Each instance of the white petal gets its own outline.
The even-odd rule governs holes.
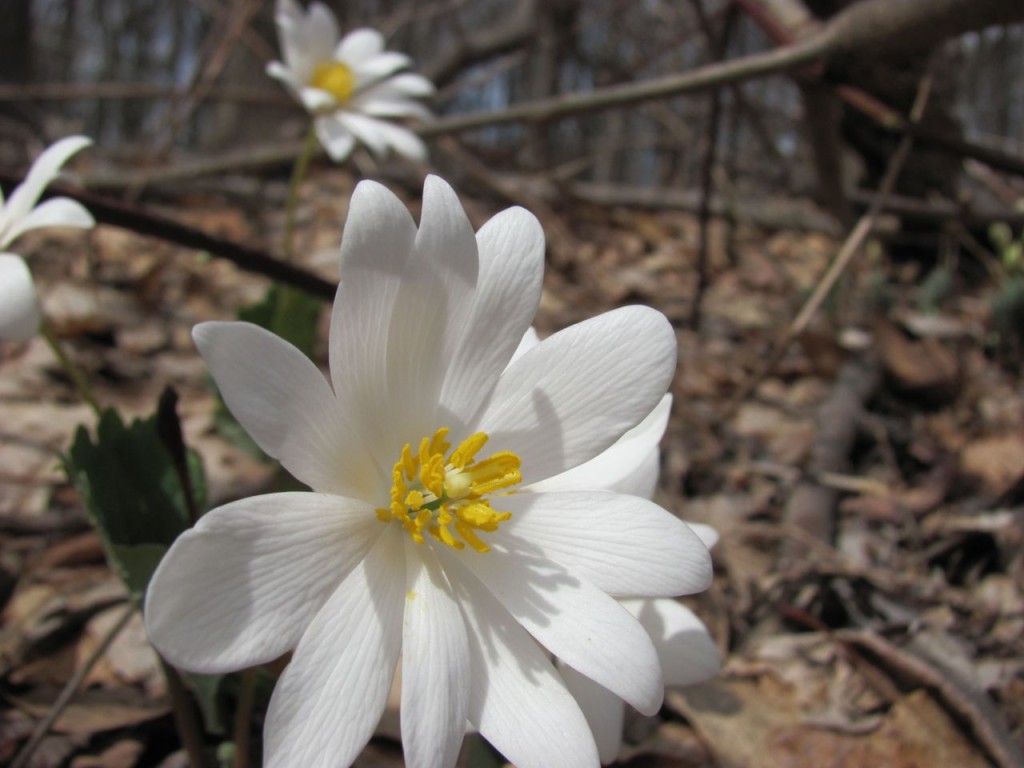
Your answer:
[[[544,235],[537,218],[522,208],[512,208],[501,212],[488,221],[475,236],[479,255],[479,275],[473,304],[465,321],[466,331],[451,360],[440,398],[441,408],[440,421],[462,433],[492,390],[499,376],[527,331],[539,305],[544,263]]]
[[[388,346],[388,402],[402,413],[402,423],[409,432],[392,448],[396,459],[402,443],[428,436],[439,426],[448,426],[443,420],[446,414],[438,405],[445,378],[450,372],[451,362],[464,336],[479,277],[478,249],[473,229],[454,191],[446,182],[432,175],[425,179],[420,225],[416,236],[414,257],[407,262],[392,318]]]
[[[580,768],[597,766],[598,758],[593,736],[577,703],[568,692],[548,657],[537,644],[465,567],[460,564],[461,558],[442,552],[442,562],[456,592],[468,628],[471,683],[469,709],[469,720],[491,744],[518,768]]]
[[[567,688],[579,704],[595,738],[601,762],[605,764],[613,762],[617,756],[621,745],[624,719],[624,703],[620,698],[602,686],[571,668],[560,663],[556,666]]]
[[[304,24],[305,43],[308,54],[315,63],[327,62],[331,60],[340,35],[336,18],[327,6],[315,0],[310,4]]]
[[[698,523],[688,522],[687,524],[691,529],[701,540],[710,551],[717,543],[720,537],[718,531],[710,526]]]
[[[513,451],[521,457],[523,482],[529,484],[556,475],[595,457],[649,415],[666,391],[674,371],[676,344],[674,332],[664,315],[652,309],[635,306],[611,311],[566,329],[542,341],[509,366],[499,380],[493,396],[477,428],[491,435],[491,447]]]
[[[281,66],[290,73],[290,79],[296,84],[296,96],[298,88],[310,81],[316,63],[307,47],[303,11],[293,2],[279,0],[277,13],[275,17],[284,64]],[[275,76],[268,65],[268,74]],[[282,12],[282,8],[288,8],[287,12]]]
[[[615,600],[536,552],[498,550],[498,536],[491,535],[492,552],[463,551],[459,561],[473,572],[510,614],[550,652],[567,664],[612,691],[645,714],[654,714],[662,703],[663,687],[658,659],[652,642],[638,622]]]
[[[62,197],[57,197],[46,201],[34,208],[26,216],[15,222],[5,237],[6,242],[11,242],[25,232],[35,229],[47,227],[66,227],[86,229],[93,227],[95,223],[94,219],[87,209],[76,201]]]
[[[334,496],[309,493],[284,493],[253,497],[222,506],[204,515],[196,526],[177,539],[156,570],[146,594],[145,616],[148,633],[154,644],[172,664],[194,672],[226,672],[270,661],[292,648],[338,583],[365,557],[376,537],[386,530],[366,504]]]
[[[356,400],[352,410],[365,420],[363,433],[373,440],[375,454],[382,465],[392,467],[405,443],[416,444],[444,424],[437,423],[438,397],[452,354],[463,334],[477,279],[476,239],[454,192],[442,180],[429,176],[425,184],[421,223],[409,256],[406,224],[394,228],[390,220],[408,221],[402,205],[381,187],[366,195],[380,210],[367,208],[367,221],[381,220],[370,236],[351,242],[347,230],[342,245],[342,280],[332,328],[332,368],[336,393],[348,392]],[[350,223],[364,218],[354,197],[349,216]]]
[[[432,82],[421,74],[410,72],[402,72],[373,85],[364,92],[382,98],[425,98],[433,95],[436,91]]]
[[[401,648],[403,594],[405,587],[401,528],[389,525],[368,555],[330,597],[300,640],[292,659],[276,685],[268,710],[264,732],[264,765],[268,768],[333,768],[350,765],[369,740],[383,712]]]
[[[22,219],[28,215],[46,186],[56,177],[60,169],[72,155],[92,143],[89,138],[82,136],[72,136],[57,141],[43,152],[36,160],[24,181],[15,188],[0,216],[0,247],[6,246],[14,238],[10,233],[18,227]]]
[[[381,131],[391,150],[400,156],[412,161],[422,163],[427,161],[429,155],[426,144],[415,132],[401,126],[383,121]]]
[[[656,491],[660,470],[660,459],[658,451],[650,451],[640,465],[633,470],[630,474],[609,484],[610,490],[619,493],[652,499]]]
[[[193,332],[194,339],[229,409],[246,431],[268,455],[279,460],[296,478],[318,491],[326,491],[367,499],[376,498],[390,486],[390,477],[385,477],[363,447],[341,402],[334,397],[325,378],[307,357],[292,345],[266,330],[249,323],[235,322],[208,322],[196,326]]]
[[[444,768],[455,764],[465,732],[470,685],[469,652],[465,623],[444,574],[431,548],[415,544],[408,536],[406,540],[406,577],[407,587],[404,616],[401,705],[401,728],[405,764],[411,768]]]
[[[338,162],[344,161],[352,151],[355,145],[355,139],[351,132],[340,122],[332,116],[316,118],[315,126],[319,140],[333,161]]]
[[[312,113],[316,114],[326,110],[335,108],[337,105],[337,100],[333,94],[319,88],[304,86],[298,91],[299,98],[306,110]]]
[[[529,490],[539,492],[546,491],[606,489],[650,498],[653,494],[657,480],[658,446],[667,424],[671,409],[672,397],[666,393],[652,411],[639,425],[628,432],[609,448],[591,460],[558,475],[531,486]]]
[[[391,75],[400,69],[412,63],[410,57],[403,53],[387,51],[383,51],[378,54],[358,62],[353,68],[359,82],[372,82]]]
[[[404,108],[397,105],[409,105],[410,111],[414,107],[427,112],[415,99],[428,97],[434,94],[434,88],[430,81],[420,75],[409,73],[402,73],[359,89],[348,104],[354,109],[373,115],[371,104],[377,103],[386,104],[394,103],[396,110],[403,109],[398,114],[404,114]]]
[[[387,123],[351,111],[341,110],[334,115],[340,121],[353,133],[360,143],[364,144],[377,158],[383,158],[387,152],[388,145],[379,128]]]
[[[384,39],[380,32],[374,29],[363,28],[353,30],[345,35],[334,50],[334,58],[351,66],[358,66],[367,60],[380,54],[384,48]]]
[[[720,654],[703,622],[688,608],[675,600],[663,598],[651,600],[633,600],[623,601],[623,605],[638,618],[653,640],[662,666],[666,686],[682,686],[702,681],[716,674],[721,666]]]
[[[425,120],[429,119],[432,115],[429,109],[420,103],[407,100],[395,99],[369,99],[360,97],[352,99],[346,107],[372,117],[391,119],[396,118],[414,117]]]
[[[38,331],[40,320],[40,314],[32,275],[25,261],[19,255],[8,253],[0,253],[0,339],[15,342],[25,341],[33,337]]]
[[[395,195],[376,182],[364,181],[358,184],[351,198],[341,246],[341,282],[333,309],[330,334],[330,369],[336,396],[350,404],[351,412],[357,416],[367,447],[381,465],[391,467],[398,458],[396,439],[416,440],[424,436],[403,437],[402,422],[388,407],[387,396],[381,389],[387,378],[389,328],[404,270],[413,249],[416,227],[407,209]]]
[[[272,61],[267,64],[266,69],[266,73],[271,77],[281,82],[293,97],[301,103],[303,101],[301,93],[304,87],[304,83],[300,82],[296,77],[294,72],[279,61]]]
[[[331,12],[320,2],[311,3],[308,13],[292,0],[279,0],[275,15],[284,61],[299,82],[308,83],[317,64],[330,61],[339,34],[336,20]]]
[[[359,114],[346,109],[334,113],[334,118],[342,123],[377,156],[382,158],[390,150],[413,161],[424,162],[428,155],[426,145],[415,133],[401,126],[382,120]]]
[[[712,574],[711,558],[707,549],[690,527],[654,503],[642,498],[606,492],[518,493],[493,502],[495,507],[513,514],[496,533],[490,534],[489,543],[513,550],[529,551],[534,549],[568,569],[573,575],[607,593],[617,596],[671,596],[702,591],[710,585]]]
[[[540,339],[535,329],[531,326],[524,334],[517,347],[509,363],[515,362],[528,351],[540,343]]]

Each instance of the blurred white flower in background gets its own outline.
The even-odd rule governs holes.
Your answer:
[[[222,672],[265,663],[294,648],[294,655],[278,681],[265,719],[264,750],[266,766],[340,766],[353,762],[377,726],[401,655],[401,733],[407,766],[454,765],[468,721],[518,768],[598,765],[598,748],[586,718],[551,657],[648,715],[659,709],[664,689],[655,642],[617,598],[667,597],[704,590],[712,577],[708,548],[688,526],[650,500],[578,484],[572,489],[544,489],[544,482],[596,458],[646,419],[662,400],[675,369],[676,337],[665,316],[647,307],[624,307],[572,326],[515,355],[540,302],[545,240],[537,219],[520,208],[504,210],[475,234],[452,188],[436,177],[427,177],[418,228],[402,202],[378,184],[363,181],[352,196],[342,244],[341,274],[330,330],[330,383],[297,348],[247,323],[205,323],[195,329],[195,339],[229,408],[260,446],[315,492],[273,494],[241,500],[211,511],[175,542],[154,575],[146,598],[146,624],[154,644],[174,665],[197,672]]]
[[[57,175],[60,169],[72,155],[91,144],[91,140],[82,136],[71,136],[58,141],[43,152],[34,163],[24,181],[15,188],[6,203],[0,191],[0,338],[9,341],[25,341],[37,333],[40,321],[40,311],[33,279],[27,264],[21,256],[5,251],[23,232],[44,227],[91,228],[95,222],[90,213],[77,201],[61,197],[52,198],[39,205],[35,205],[45,188]]]
[[[284,62],[270,62],[267,73],[282,82],[314,117],[317,136],[333,161],[340,162],[349,156],[358,140],[380,158],[391,150],[410,159],[422,161],[427,157],[426,145],[415,133],[391,121],[407,117],[430,118],[430,111],[417,100],[434,94],[433,84],[420,74],[400,71],[412,63],[406,54],[384,50],[384,37],[374,29],[356,29],[341,37],[335,17],[321,2],[312,2],[307,12],[294,0],[277,0],[276,18]]]

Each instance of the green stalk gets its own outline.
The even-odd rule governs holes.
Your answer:
[[[92,408],[98,419],[101,415],[101,408],[95,396],[81,371],[65,352],[61,343],[47,320],[43,318],[40,324],[40,333],[48,344],[64,370],[83,399]]]
[[[294,261],[294,245],[295,221],[301,185],[306,175],[318,141],[314,124],[310,128],[302,149],[294,165],[290,181],[286,203],[285,220],[282,251],[286,262]]]

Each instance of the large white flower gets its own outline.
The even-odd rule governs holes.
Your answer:
[[[645,713],[657,711],[664,688],[655,647],[639,622],[612,597],[668,596],[703,590],[711,578],[709,551],[684,523],[646,499],[603,491],[533,492],[532,486],[598,456],[647,416],[665,393],[675,366],[675,335],[663,315],[646,307],[623,307],[557,333],[509,363],[539,304],[545,243],[538,221],[518,207],[495,216],[475,235],[452,189],[437,177],[426,179],[419,228],[397,198],[378,184],[363,181],[352,196],[341,251],[341,275],[330,331],[330,384],[300,351],[254,325],[206,322],[194,335],[228,406],[261,447],[316,492],[275,494],[238,501],[211,511],[173,545],[152,579],[146,602],[146,623],[155,646],[174,664],[194,671],[219,672],[267,662],[294,648],[292,659],[276,685],[266,720],[264,743],[267,765],[335,766],[351,764],[379,722],[400,653],[403,661],[401,728],[408,766],[452,766],[468,721],[518,766],[594,766],[599,756],[586,719],[550,659],[549,653]]]
[[[384,37],[374,29],[356,29],[341,38],[335,17],[324,4],[314,1],[305,13],[295,0],[277,0],[276,16],[284,62],[271,62],[267,68],[268,74],[281,81],[314,117],[318,137],[334,162],[344,160],[351,152],[357,140],[381,157],[390,149],[413,160],[426,160],[426,146],[415,133],[389,121],[395,118],[415,117],[428,118],[431,112],[415,99],[431,96],[435,88],[424,76],[409,72],[398,72],[412,63],[407,55],[384,50]]]
[[[87,137],[73,136],[58,141],[43,152],[34,163],[24,181],[14,189],[6,203],[0,190],[0,339],[11,341],[25,341],[38,331],[40,316],[34,283],[27,265],[21,256],[5,251],[11,243],[26,231],[43,227],[55,226],[89,228],[94,225],[94,219],[80,203],[64,197],[52,198],[37,206],[37,202],[44,189],[57,175],[60,169],[72,155],[92,143]]]

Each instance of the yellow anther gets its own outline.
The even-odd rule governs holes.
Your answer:
[[[507,450],[472,464],[476,456],[489,438],[485,433],[476,433],[467,438],[446,458],[451,446],[447,439],[448,430],[442,427],[431,437],[422,439],[414,453],[410,443],[403,446],[399,460],[394,466],[390,507],[376,509],[378,519],[385,522],[399,521],[416,543],[425,543],[425,533],[453,549],[464,549],[466,544],[478,552],[488,552],[490,547],[480,538],[479,533],[497,531],[500,523],[510,518],[512,513],[495,511],[485,497],[492,492],[514,485],[520,481],[520,458]]]
[[[519,468],[521,464],[519,457],[511,452],[505,451],[496,454],[473,465],[465,470],[472,478],[474,491],[480,495],[492,492],[518,483],[521,479]]]
[[[355,76],[350,67],[343,63],[335,61],[319,63],[315,68],[309,84],[311,86],[328,92],[333,95],[339,104],[344,104],[349,100],[355,90],[356,82]]]
[[[464,440],[452,454],[450,460],[451,465],[458,469],[462,469],[474,459],[476,454],[486,443],[489,438],[485,433],[475,433]]]

